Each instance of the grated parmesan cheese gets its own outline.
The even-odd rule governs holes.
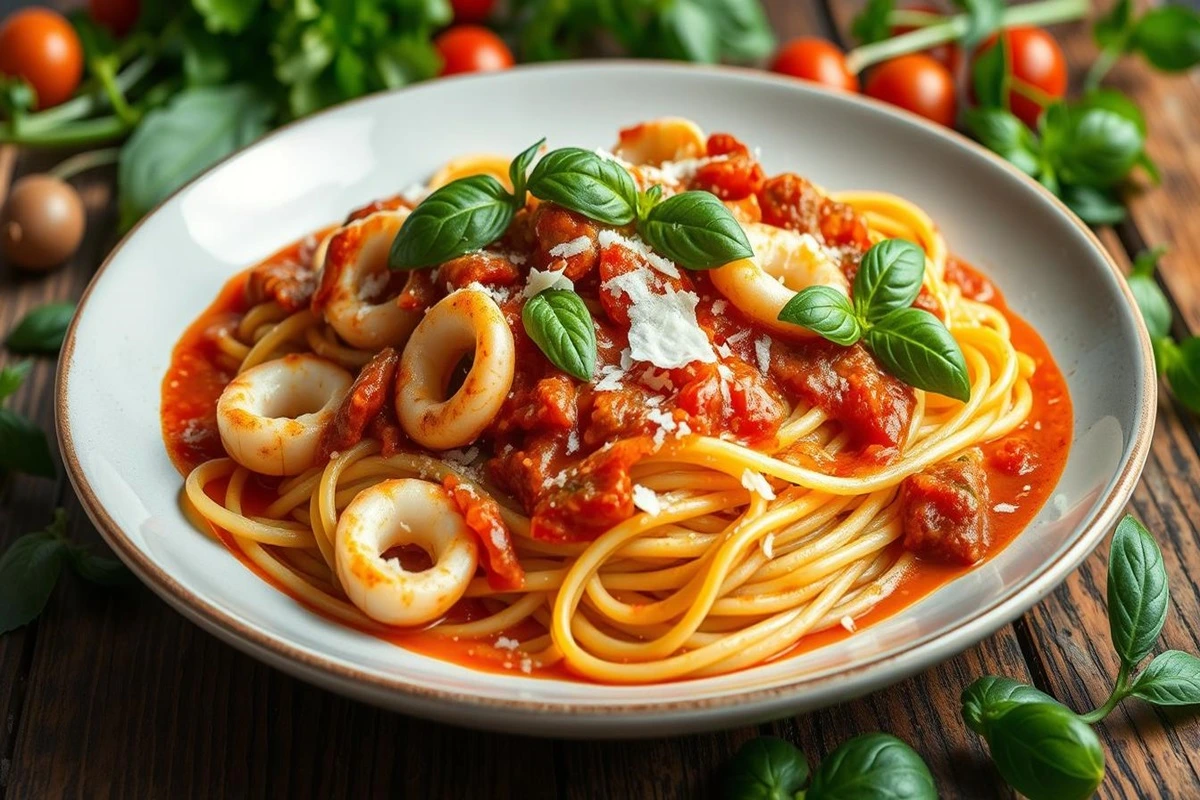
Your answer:
[[[758,494],[766,500],[773,500],[776,496],[772,488],[762,474],[746,468],[743,472],[741,478],[741,485],[750,491]]]
[[[715,350],[722,358],[731,358],[733,354],[732,351],[727,344],[723,343],[716,345]]]
[[[766,374],[769,370],[770,364],[771,338],[765,335],[755,340],[755,352],[758,366],[761,373]]]
[[[710,363],[717,359],[705,332],[699,327],[696,316],[697,295],[691,292],[678,292],[668,285],[664,294],[652,293],[642,269],[613,277],[604,286],[611,291],[626,293],[630,301],[629,314],[630,320],[629,341],[632,358],[665,369],[679,368],[695,361]]]
[[[1006,514],[1015,512],[1017,510],[1017,506],[1009,503],[999,503],[993,506],[993,511],[997,513],[1004,513]]]
[[[732,344],[737,344],[746,339],[750,334],[749,330],[744,329],[727,337],[727,343]]]
[[[530,298],[547,289],[562,289],[570,291],[574,290],[574,284],[570,279],[566,278],[561,269],[544,271],[532,268],[529,273],[526,285],[522,293],[525,298]]]
[[[521,645],[519,641],[502,636],[500,636],[496,641],[494,646],[498,649],[508,650],[511,651],[517,649]]]
[[[723,299],[718,299],[712,303],[711,311],[715,315],[720,315],[724,313],[728,305],[727,301]]]
[[[668,374],[656,372],[653,366],[648,366],[639,376],[641,380],[647,387],[657,391],[673,389],[674,386]]]
[[[633,504],[639,509],[652,516],[655,516],[661,512],[661,503],[656,493],[652,490],[639,484],[635,484],[632,491],[632,496]]]
[[[579,436],[577,430],[572,429],[569,434],[567,444],[566,453],[571,454],[577,452],[580,448]]]
[[[359,285],[359,297],[364,300],[369,300],[378,296],[389,283],[391,275],[385,270],[368,275],[362,278]]]
[[[620,246],[640,256],[653,268],[663,274],[676,279],[681,277],[679,270],[673,262],[653,252],[647,244],[638,236],[626,237],[611,229],[601,230],[598,236],[598,243],[602,247]]]
[[[591,240],[585,235],[563,243],[556,245],[549,250],[548,254],[556,258],[567,258],[587,252],[591,246]]]
[[[764,538],[760,540],[760,548],[764,556],[769,560],[774,559],[774,545],[775,533],[770,531]]]
[[[599,379],[593,387],[595,391],[602,392],[615,391],[621,388],[625,374],[621,368],[613,365],[603,365],[598,372]]]

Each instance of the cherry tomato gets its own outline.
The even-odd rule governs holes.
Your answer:
[[[956,73],[961,62],[961,51],[958,45],[952,41],[921,51],[946,67],[952,75]],[[916,4],[911,6],[907,6],[906,10],[918,11],[938,14],[942,13],[939,9],[931,5],[921,4]],[[892,27],[891,34],[895,36],[919,29],[915,26],[908,26],[898,25]]]
[[[48,9],[33,7],[12,13],[0,26],[0,74],[20,77],[27,81],[36,92],[38,109],[55,106],[69,98],[79,85],[83,69],[83,51],[79,38],[70,24],[62,15]]]
[[[485,20],[492,14],[496,0],[451,0],[454,20],[459,23],[468,22],[480,22]]]
[[[771,68],[775,72],[852,92],[859,91],[859,79],[846,68],[845,55],[837,46],[824,39],[809,37],[803,37],[792,40],[783,46],[777,54]]]
[[[487,28],[475,25],[457,25],[438,35],[433,42],[443,60],[441,76],[461,73],[495,71],[510,68],[514,62],[513,55],[505,43],[493,32]]]
[[[88,6],[90,15],[94,21],[118,38],[125,36],[136,24],[140,11],[140,0],[89,0]]]
[[[1003,32],[1009,56],[1010,86],[1008,99],[1011,112],[1031,127],[1035,126],[1043,108],[1064,96],[1067,88],[1067,69],[1064,55],[1056,40],[1044,30],[1034,27],[1013,27]],[[974,56],[976,60],[996,45],[997,35],[992,35]]]
[[[903,108],[948,127],[955,125],[956,103],[954,82],[950,72],[940,63],[927,55],[916,53],[889,60],[872,69],[866,82],[865,94]]]

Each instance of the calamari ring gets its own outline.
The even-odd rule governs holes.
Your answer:
[[[619,132],[619,140],[613,152],[619,158],[632,164],[658,166],[662,163],[704,157],[707,151],[706,139],[703,131],[692,121],[681,118],[661,118],[623,129]]]
[[[441,167],[429,181],[428,188],[432,191],[455,180],[476,175],[489,175],[495,178],[508,190],[512,190],[509,167],[512,157],[493,154],[473,154],[453,159]]]
[[[348,597],[364,614],[384,624],[406,626],[424,625],[438,620],[462,597],[477,569],[477,544],[458,509],[439,485],[416,479],[390,479],[370,487],[359,493],[342,513],[336,529],[335,550],[337,573]],[[397,545],[416,545],[427,552],[435,564],[422,572],[405,571],[397,559],[386,559],[383,554]]]
[[[271,475],[296,475],[312,467],[315,462],[319,437],[354,380],[350,373],[332,362],[310,354],[291,354],[255,366],[239,374],[223,390],[216,407],[219,434],[226,451],[239,464],[256,473]]]

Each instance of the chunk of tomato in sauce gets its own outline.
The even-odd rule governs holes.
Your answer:
[[[531,521],[531,534],[534,538],[550,541],[590,541],[631,516],[633,512],[631,466],[654,449],[652,440],[645,437],[622,440],[598,450],[567,471],[561,485],[550,488],[537,503]]]
[[[450,289],[459,289],[477,283],[487,286],[509,286],[521,279],[521,271],[505,257],[499,254],[485,251],[476,251],[450,260],[442,264],[437,270],[437,281]]]
[[[693,432],[711,435],[730,433],[742,441],[759,442],[773,437],[787,417],[788,407],[778,387],[756,369],[743,361],[733,358],[719,365],[695,363],[682,370],[676,370],[673,379],[682,385],[675,400],[677,407],[687,414],[685,420]],[[681,372],[689,376],[685,383],[680,376]]]
[[[707,155],[713,158],[725,156],[699,166],[690,183],[691,188],[710,192],[723,200],[736,201],[755,195],[761,190],[765,179],[765,174],[760,164],[754,159],[746,145],[731,135],[719,133],[710,136],[706,144]]]
[[[532,256],[534,267],[544,270],[560,262],[565,262],[564,275],[574,281],[578,281],[595,269],[599,261],[598,226],[582,215],[548,202],[542,202],[532,214],[533,243]],[[568,249],[569,255],[555,255],[552,251],[565,245],[572,245],[581,239],[587,241],[579,246],[572,246]]]
[[[901,485],[901,509],[905,548],[922,557],[938,561],[968,565],[975,563],[986,554],[989,543],[988,521],[989,493],[981,450],[974,448],[957,459],[933,465],[905,479]]]
[[[1036,470],[1038,465],[1038,457],[1032,442],[1027,438],[1020,436],[1015,436],[1006,439],[998,444],[989,456],[989,463],[1001,472],[1008,476],[1017,477],[1029,474]]]
[[[499,505],[492,499],[481,494],[473,487],[462,482],[455,475],[447,475],[443,482],[443,489],[458,508],[468,528],[478,537],[484,553],[483,566],[490,588],[499,591],[509,591],[524,588],[525,576],[517,556],[511,533],[501,514]]]
[[[850,247],[863,252],[870,247],[867,219],[848,205],[829,198],[806,179],[791,173],[784,173],[766,180],[757,195],[763,222],[779,227],[812,234],[828,245]]]
[[[644,256],[618,243],[614,243],[600,249],[599,273],[601,282],[599,301],[607,316],[623,331],[627,331],[630,325],[629,310],[631,302],[627,293],[607,284],[613,279],[621,275],[640,270],[644,273],[649,291],[658,294],[666,294],[667,286],[677,292],[693,290],[689,278],[681,272],[679,277],[670,276],[650,266]]]

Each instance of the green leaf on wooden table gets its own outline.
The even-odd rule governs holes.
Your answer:
[[[0,369],[0,404],[17,391],[32,367],[32,362],[24,361]]]
[[[1126,49],[1128,39],[1132,31],[1133,13],[1132,0],[1118,0],[1113,5],[1108,13],[1098,18],[1093,27],[1093,35],[1098,46],[1103,50],[1110,50],[1122,51]]]
[[[1086,186],[1069,185],[1061,189],[1061,199],[1080,219],[1091,225],[1109,225],[1117,223],[1125,218],[1126,211],[1123,205],[1108,191]]]
[[[942,322],[932,314],[921,309],[903,308],[891,312],[874,324],[865,335],[865,343],[887,371],[911,386],[966,402],[970,396],[970,383],[965,358],[956,340]]]
[[[961,696],[963,719],[972,730],[981,735],[986,733],[987,724],[992,720],[1000,717],[1015,705],[1040,702],[1056,702],[1052,697],[1031,686],[1006,677],[996,676],[985,676],[976,680],[965,689]]]
[[[806,800],[850,800],[857,798],[879,800],[935,800],[938,796],[931,773],[920,755],[898,738],[884,733],[867,733],[846,741],[822,761],[813,774],[812,784],[805,795]]]
[[[802,790],[809,777],[809,768],[804,754],[790,743],[777,737],[761,736],[745,742],[724,769],[722,785],[724,800],[789,800]]]
[[[633,221],[637,212],[638,194],[636,185],[628,171],[619,164],[592,151],[579,148],[561,148],[546,154],[533,169],[527,184],[529,192],[541,200],[549,201],[599,222],[610,225],[625,225]]]
[[[149,112],[122,148],[118,171],[120,227],[126,229],[178,188],[227,155],[252,142],[265,133],[275,112],[275,107],[248,84],[234,84],[225,86],[197,87],[182,91],[166,106]]]
[[[1034,135],[1024,123],[1010,112],[999,108],[978,108],[967,110],[964,114],[964,122],[968,130],[979,142],[1011,163],[1026,174],[1036,177],[1041,168],[1038,143]]]
[[[1191,705],[1200,704],[1200,658],[1188,653],[1172,650],[1157,655],[1134,681],[1130,691],[1131,695],[1159,706]]]
[[[1110,627],[1114,647],[1126,668],[1133,669],[1149,654],[1163,627],[1168,609],[1169,591],[1161,553],[1154,539],[1139,521],[1127,514],[1118,525],[1110,546],[1107,591]]]
[[[718,35],[721,60],[740,62],[753,62],[768,57],[775,48],[776,40],[771,26],[758,0],[696,0],[712,16]]]
[[[715,18],[696,0],[668,0],[658,20],[659,32],[656,38],[668,55],[683,60],[704,63],[716,63],[720,56],[720,32]]]
[[[43,531],[26,534],[12,543],[0,558],[0,634],[7,633],[32,621],[43,609],[57,581],[68,546],[64,537],[66,521],[65,512],[58,508],[53,522]]]
[[[915,244],[903,239],[893,238],[877,242],[864,254],[854,280],[853,295],[854,310],[860,318],[869,322],[876,322],[890,312],[911,306],[921,290],[926,262],[924,251]]]
[[[1152,250],[1144,251],[1136,256],[1127,282],[1153,341],[1169,335],[1173,317],[1173,313],[1168,299],[1154,278],[1158,261],[1166,251],[1166,246],[1159,246]]]
[[[68,560],[74,572],[81,578],[90,583],[104,587],[118,587],[132,585],[136,583],[132,573],[117,559],[96,554],[84,546],[72,545],[68,552]]]
[[[1185,71],[1200,63],[1200,16],[1194,11],[1179,5],[1167,5],[1148,10],[1138,21],[1133,31],[1131,45],[1134,50],[1140,53],[1155,67],[1161,70],[1174,72]]]
[[[499,181],[489,175],[474,175],[453,181],[437,189],[421,202],[405,220],[390,248],[388,265],[391,270],[409,270],[431,267],[485,246],[500,238],[508,227],[514,215],[512,197]]]
[[[797,293],[784,305],[778,316],[779,320],[809,329],[828,340],[844,346],[854,345],[861,337],[863,330],[862,325],[847,297],[832,287],[824,286],[810,286]]]
[[[1073,121],[1069,134],[1069,144],[1057,152],[1059,168],[1066,182],[1097,186],[1108,186],[1122,181],[1136,164],[1144,146],[1144,138],[1135,121],[1110,108],[1092,107],[1072,112]]]
[[[192,0],[192,5],[202,18],[207,29],[213,33],[239,34],[247,28],[262,4],[262,0]]]
[[[1002,777],[1016,790],[1032,800],[1083,800],[1091,797],[1104,777],[1104,755],[1097,736],[1090,726],[1062,704],[1045,702],[1016,704],[988,724],[985,736],[994,762]]]
[[[590,380],[594,371],[597,351],[593,318],[581,298],[571,290],[550,288],[542,291],[528,301],[522,311],[522,320],[526,332],[553,364],[569,374],[581,380]]]
[[[46,435],[38,426],[25,417],[9,409],[0,408],[0,471],[11,470],[41,477],[53,478],[57,473]]]
[[[57,354],[60,349],[67,330],[75,311],[75,303],[50,303],[35,308],[28,312],[6,337],[5,342],[6,347],[14,352],[23,353]]]
[[[654,205],[638,223],[638,231],[654,250],[689,270],[706,270],[722,266],[736,260],[753,256],[753,251],[743,229],[724,204],[713,194],[703,191],[687,191],[670,197]]]
[[[1177,344],[1169,339],[1155,340],[1155,354],[1158,365],[1176,398],[1192,411],[1200,414],[1200,340],[1196,337],[1189,337]]]

